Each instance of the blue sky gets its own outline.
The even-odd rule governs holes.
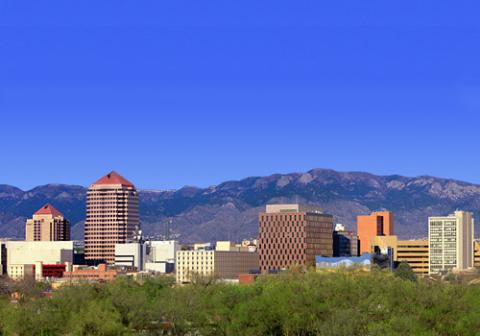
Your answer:
[[[206,186],[253,175],[302,171],[318,167],[349,171],[367,171],[378,174],[431,175],[454,178],[480,183],[479,131],[480,113],[480,38],[479,3],[472,2],[308,1],[101,1],[55,2],[2,0],[0,6],[0,182],[26,189],[51,182],[87,185],[113,168],[143,188],[176,188],[186,185]]]

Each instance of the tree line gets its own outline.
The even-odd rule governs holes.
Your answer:
[[[110,283],[67,286],[55,291],[51,297],[42,297],[43,288],[26,289],[17,302],[12,302],[12,295],[0,295],[0,335],[7,335],[230,335],[302,335],[480,335],[480,285],[417,279],[406,269],[396,275],[388,272],[377,270],[366,272],[358,270],[341,270],[333,272],[311,272],[293,271],[274,275],[260,276],[254,284],[239,285],[205,282],[182,286],[175,286],[171,278],[163,277],[138,281],[128,278],[122,278]]]

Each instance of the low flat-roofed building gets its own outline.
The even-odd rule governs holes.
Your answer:
[[[179,251],[181,247],[178,241],[174,240],[170,240],[166,241],[150,241],[146,243],[149,245],[148,262],[152,263],[161,262],[175,263],[175,259],[177,251]]]
[[[35,265],[39,263],[48,264],[59,264],[72,263],[73,259],[73,241],[6,241],[7,261],[7,274],[13,279],[19,279],[29,275],[26,273],[22,276],[21,271],[26,269],[25,265],[31,265],[35,270]]]
[[[370,242],[371,244],[371,252],[374,252],[375,247],[379,247],[381,249],[391,248],[393,251],[394,261],[399,262],[404,262],[408,263],[414,272],[418,275],[423,276],[428,275],[429,261],[429,244],[427,240],[398,240],[398,236],[377,236],[371,238]]]
[[[174,272],[174,268],[175,264],[174,263],[166,262],[154,262],[156,263],[151,262],[147,262],[146,264],[145,262],[145,271],[147,271],[153,273],[158,273],[163,274],[170,273]]]
[[[176,261],[176,275],[177,283],[187,283],[192,281],[196,276],[205,277],[211,277],[217,279],[238,281],[239,274],[248,273],[254,270],[258,270],[259,265],[258,258],[258,253],[254,252],[236,251],[195,250],[189,250],[185,251],[178,251]]]
[[[213,247],[212,243],[196,243],[193,245],[193,249],[196,250],[212,250],[213,248]]]
[[[20,280],[29,279],[34,280],[35,278],[35,265],[33,264],[17,264],[13,265],[9,265],[7,268],[7,273],[10,279],[15,280]]]
[[[115,266],[121,266],[130,268],[139,271],[143,271],[145,266],[146,249],[146,245],[142,243],[138,242],[132,242],[134,243],[115,244]]]
[[[397,244],[396,253],[396,261],[401,262],[407,262],[415,273],[422,276],[428,275],[429,269],[429,245],[428,240],[398,240]]]
[[[327,269],[333,269],[345,267],[357,267],[368,270],[370,269],[372,262],[372,255],[367,253],[363,255],[358,257],[351,257],[346,256],[342,257],[328,257],[316,256],[316,270]]]
[[[73,266],[73,268],[64,272],[63,275],[63,281],[68,282],[97,282],[110,281],[115,279],[119,274],[123,274],[126,273],[117,269],[108,267],[106,264],[101,264],[96,267],[89,267]]]
[[[480,241],[476,240],[478,241],[474,241],[474,267],[479,268],[480,268]]]
[[[375,236],[370,238],[370,252],[368,253],[375,253],[375,249],[386,250],[389,248],[393,249],[393,256],[395,261],[396,259],[396,253],[398,241],[398,237],[394,235],[389,235],[391,236]]]
[[[256,250],[256,246],[252,246],[248,245],[249,246],[245,246],[242,244],[236,244],[235,242],[231,241],[217,241],[215,246],[215,250],[218,251],[238,251],[255,252]]]

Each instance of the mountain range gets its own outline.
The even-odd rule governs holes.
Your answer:
[[[357,215],[370,213],[371,211],[388,209],[395,213],[395,232],[402,238],[426,237],[428,216],[445,215],[457,209],[473,211],[478,219],[480,214],[480,185],[448,179],[425,176],[411,178],[397,175],[381,176],[360,172],[339,172],[327,169],[314,169],[304,173],[279,174],[263,177],[250,177],[237,181],[230,181],[206,188],[187,186],[177,190],[162,191],[140,190],[140,210],[142,229],[145,235],[159,235],[165,233],[165,223],[171,219],[170,230],[181,242],[227,240],[238,240],[256,237],[259,213],[267,203],[297,202],[320,206],[326,212],[335,215],[335,223],[341,223],[354,230]],[[24,238],[24,221],[46,203],[50,203],[63,212],[72,224],[72,234],[75,239],[82,239],[85,214],[86,187],[61,184],[49,184],[26,191],[7,185],[0,185],[0,237]]]

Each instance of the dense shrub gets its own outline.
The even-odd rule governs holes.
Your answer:
[[[452,335],[478,335],[480,331],[480,286],[422,280],[413,281],[408,271],[397,275],[380,271],[368,272],[343,270],[336,272],[314,273],[288,273],[261,277],[253,285],[201,284],[186,286],[175,286],[166,278],[149,279],[140,284],[130,279],[120,279],[110,284],[72,286],[61,289],[51,298],[31,296],[17,303],[10,303],[7,296],[0,297],[0,332],[5,335],[222,335]]]

